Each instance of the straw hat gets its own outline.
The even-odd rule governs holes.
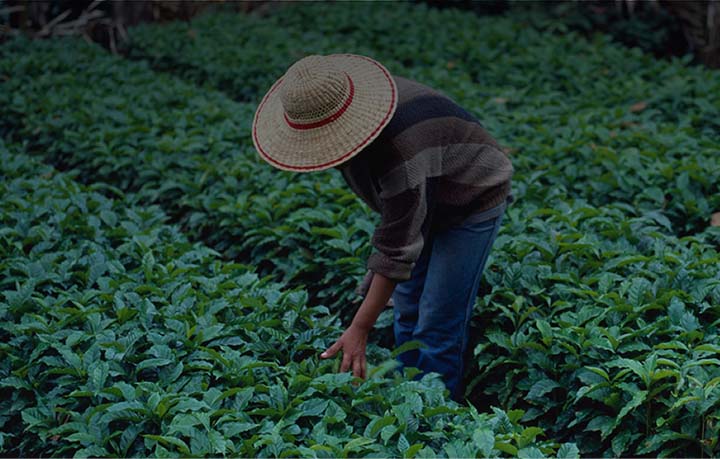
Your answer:
[[[397,89],[394,81],[387,69],[373,59],[364,56],[348,54],[308,56],[296,62],[287,71],[271,88],[257,108],[253,123],[253,142],[261,157],[275,167],[280,169],[301,172],[319,171],[336,166],[352,158],[377,137],[390,120],[397,106]]]

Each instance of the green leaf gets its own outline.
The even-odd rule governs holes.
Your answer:
[[[319,416],[327,409],[329,401],[322,399],[311,399],[305,401],[301,404],[297,408],[300,412],[302,416]]]
[[[135,368],[137,372],[150,368],[155,368],[172,364],[174,360],[163,358],[151,358],[144,360],[138,364]]]
[[[382,428],[393,424],[396,420],[395,416],[391,415],[385,415],[387,416],[378,417],[374,418],[367,426],[363,435],[369,438],[374,438]]]
[[[385,427],[380,430],[380,437],[385,445],[386,444],[387,444],[391,437],[392,437],[399,431],[398,427],[393,425],[390,425]]]
[[[616,456],[621,457],[625,456],[627,452],[629,452],[628,446],[637,438],[642,435],[639,433],[635,433],[631,431],[627,430],[623,430],[616,435],[612,438],[611,443],[612,450]]]
[[[695,440],[695,438],[691,435],[681,433],[668,430],[651,436],[642,442],[641,445],[636,452],[638,454],[646,454],[651,453],[660,449],[667,443],[676,440]]]
[[[410,445],[407,439],[404,434],[401,433],[398,439],[397,447],[400,452],[404,454],[408,449],[409,449]]]
[[[422,443],[416,443],[412,445],[405,451],[405,452],[403,457],[407,459],[415,457],[420,450],[424,448],[424,444]]]
[[[143,434],[143,437],[150,440],[156,441],[164,445],[171,445],[177,447],[180,453],[184,455],[190,455],[190,450],[186,443],[180,439],[175,437],[158,435]]]
[[[144,427],[142,424],[133,424],[124,429],[120,437],[119,444],[120,452],[123,456],[127,456],[127,454],[138,436],[139,433],[143,431]]]
[[[642,404],[645,400],[648,394],[648,391],[637,391],[632,394],[632,399],[625,405],[624,405],[611,425],[601,431],[601,439],[603,440],[609,436],[617,427],[620,423],[623,418],[630,412]]]
[[[552,338],[552,330],[550,324],[546,321],[541,319],[537,319],[536,321],[536,325],[539,331],[540,331],[543,338]]]
[[[641,378],[641,380],[645,383],[646,387],[650,385],[650,376],[647,370],[643,366],[642,364],[634,360],[629,359],[625,358],[621,358],[611,362],[607,364],[610,366],[614,366],[617,367],[630,369],[634,373]]]
[[[258,424],[249,422],[230,422],[222,425],[222,431],[225,433],[226,437],[233,437],[237,435],[248,431],[258,427]]]
[[[703,352],[720,353],[720,346],[715,345],[707,343],[696,346],[696,347],[693,348],[693,351],[698,352]]]
[[[534,447],[527,447],[522,449],[517,452],[517,458],[538,459],[547,457],[538,449]]]
[[[405,342],[401,345],[396,347],[391,353],[391,358],[395,358],[401,354],[408,351],[425,348],[426,347],[423,343],[418,340],[413,340]]]
[[[696,396],[685,396],[676,400],[670,408],[672,410],[674,410],[682,406],[695,401],[700,401],[701,399],[700,397]]]
[[[558,450],[556,457],[559,459],[576,459],[580,457],[579,451],[577,447],[574,443],[563,443]]]
[[[523,441],[524,445],[522,446],[528,445],[534,443],[537,436],[543,434],[543,429],[536,427],[527,427],[520,433],[520,437]]]
[[[375,441],[372,438],[358,437],[351,440],[344,445],[343,451],[346,453],[362,451],[363,447],[367,445],[371,444]]]
[[[103,447],[99,445],[91,445],[87,447],[77,450],[74,456],[78,458],[89,457],[104,457],[108,456],[108,451]]]
[[[473,433],[473,440],[475,444],[479,449],[480,453],[482,457],[491,457],[495,442],[495,438],[493,432],[488,429],[482,429]]]
[[[104,387],[108,377],[109,373],[109,364],[106,362],[93,362],[90,367],[89,372],[89,376],[92,384],[96,391]]]
[[[610,381],[610,377],[606,371],[598,367],[586,366],[585,368],[590,371],[602,377],[607,381]]]
[[[494,449],[496,449],[502,452],[504,452],[510,455],[511,456],[515,457],[519,454],[517,448],[506,442],[498,441],[496,441],[494,445]]]
[[[543,379],[533,384],[528,393],[528,398],[535,400],[541,399],[543,395],[548,393],[557,388],[563,387],[555,381],[548,379]]]
[[[424,408],[422,413],[424,418],[429,418],[436,415],[447,414],[456,414],[460,411],[458,409],[449,407],[448,406],[440,405],[442,406],[426,407]]]

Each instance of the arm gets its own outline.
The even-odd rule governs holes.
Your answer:
[[[388,278],[381,274],[375,273],[372,278],[372,281],[369,289],[367,295],[356,313],[351,325],[368,332],[372,329],[379,315],[385,307],[391,296],[397,283],[395,280]]]
[[[369,332],[390,298],[397,283],[410,278],[412,269],[424,245],[424,241],[421,229],[427,214],[424,176],[408,177],[406,169],[401,167],[381,179],[382,192],[380,192],[382,221],[375,231],[372,242],[376,250],[368,260],[368,268],[374,273],[367,293],[351,324],[338,341],[322,354],[321,358],[333,357],[338,351],[343,350],[343,358],[340,371],[344,372],[352,369],[354,376],[365,378],[366,371],[365,350]]]

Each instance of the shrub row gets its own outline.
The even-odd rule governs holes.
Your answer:
[[[0,83],[0,102],[9,114],[0,121],[0,128],[8,138],[26,142],[60,170],[76,170],[82,182],[104,181],[132,194],[133,199],[144,204],[159,204],[193,239],[202,240],[229,258],[251,262],[263,276],[270,274],[283,283],[307,287],[313,297],[346,316],[355,307],[353,290],[364,273],[365,261],[370,252],[366,242],[374,228],[369,210],[347,189],[337,171],[309,176],[275,171],[255,155],[249,133],[254,106],[232,102],[219,93],[196,88],[177,79],[151,71],[142,63],[130,63],[107,54],[102,48],[72,40],[39,42],[17,41],[6,44],[0,63],[0,74],[10,76]]]
[[[650,55],[612,43],[606,35],[597,35],[591,42],[572,32],[560,36],[536,30],[525,16],[483,17],[452,9],[434,10],[418,4],[343,4],[286,6],[267,18],[218,13],[201,16],[191,22],[141,26],[132,30],[128,54],[191,80],[225,91],[232,97],[256,102],[293,61],[309,53],[351,52],[370,55],[385,63],[392,72],[413,78],[444,91],[476,114],[500,140],[512,147],[514,160],[522,172],[537,171],[535,178],[543,187],[565,186],[571,196],[583,198],[598,206],[621,201],[645,210],[660,210],[670,218],[675,232],[682,235],[700,232],[708,226],[711,212],[720,210],[720,163],[716,154],[720,136],[720,80],[709,70],[688,65],[689,59],[659,62]]]
[[[517,203],[495,249],[495,266],[488,275],[487,295],[482,298],[474,330],[485,331],[476,350],[480,373],[472,375],[477,403],[499,399],[508,406],[529,406],[527,417],[577,441],[586,454],[695,454],[715,450],[714,434],[718,415],[716,350],[718,287],[717,252],[704,242],[716,242],[717,231],[705,229],[711,213],[719,209],[720,162],[715,158],[719,143],[720,83],[708,70],[687,66],[687,59],[661,63],[636,51],[612,45],[602,35],[589,42],[575,35],[557,36],[540,33],[515,18],[479,18],[463,13],[397,5],[381,8],[342,4],[316,11],[311,5],[282,9],[269,18],[241,18],[220,14],[202,16],[189,24],[135,28],[130,55],[192,80],[205,82],[245,101],[254,90],[255,102],[282,70],[277,56],[285,54],[287,65],[305,53],[357,52],[377,57],[396,72],[439,87],[476,113],[492,132],[515,148]],[[257,47],[252,44],[254,26],[271,37],[272,60],[242,60]],[[672,234],[700,233],[698,239],[666,237]],[[246,85],[246,75],[254,75],[253,86]],[[174,36],[173,47],[164,46]],[[645,363],[643,371],[634,362]]]
[[[117,199],[106,198],[104,185],[86,187],[17,151],[10,151],[0,142],[0,292],[0,394],[0,452],[12,456],[152,456],[335,457],[373,455],[413,457],[518,455],[532,457],[557,453],[559,445],[539,440],[542,430],[517,424],[522,411],[481,414],[445,399],[443,384],[435,374],[414,382],[390,372],[392,360],[371,368],[369,380],[354,383],[349,373],[334,373],[338,362],[317,360],[317,355],[341,332],[338,321],[322,306],[309,307],[304,291],[284,290],[260,278],[245,266],[221,261],[213,250],[189,242],[176,226],[169,226],[160,208],[134,206],[123,200],[122,192],[112,191]],[[568,457],[578,455],[575,446],[564,444],[558,452]],[[388,352],[374,346],[370,348],[376,360],[389,359]]]
[[[378,8],[345,4],[322,7],[322,15],[310,5],[283,9],[269,18],[252,18],[223,14],[205,15],[188,24],[136,28],[132,33],[131,57],[146,59],[151,65],[222,90],[241,100],[257,100],[288,64],[307,53],[356,52],[375,56],[396,72],[438,87],[472,110],[503,141],[513,146],[518,198],[498,243],[475,321],[477,370],[471,372],[472,396],[478,405],[499,400],[506,406],[527,407],[526,419],[535,419],[560,438],[573,438],[586,454],[699,454],[714,451],[718,405],[716,340],[718,313],[718,254],[710,245],[717,232],[705,230],[710,214],[720,208],[718,146],[719,81],[708,71],[688,66],[686,59],[662,63],[638,52],[610,44],[604,35],[589,42],[571,34],[564,36],[541,34],[510,17],[486,19],[462,13],[396,5]],[[246,55],[272,49],[270,59],[245,60]],[[253,41],[262,28],[264,49]],[[671,235],[699,233],[698,237],[679,239]]]
[[[500,402],[503,407],[524,408],[526,421],[533,420],[557,438],[571,439],[580,446],[582,454],[623,456],[632,455],[693,456],[717,454],[720,411],[720,367],[718,337],[720,318],[720,255],[716,248],[693,236],[681,239],[663,234],[657,222],[619,205],[595,208],[580,200],[568,200],[544,209],[530,205],[509,209],[504,231],[494,246],[492,267],[484,275],[490,287],[477,304],[474,330],[483,330],[474,349],[475,368],[469,390],[477,405]]]
[[[475,384],[471,396],[481,405],[500,401],[505,408],[526,407],[525,417],[545,426],[553,438],[576,440],[586,454],[699,454],[702,448],[709,454],[717,448],[712,439],[717,430],[718,361],[712,357],[718,301],[716,252],[708,243],[716,236],[711,231],[681,240],[671,235],[676,230],[661,210],[631,206],[621,200],[610,206],[597,207],[597,199],[577,200],[579,189],[603,190],[602,173],[587,177],[588,157],[579,154],[556,156],[549,126],[539,129],[539,145],[525,143],[523,154],[513,158],[518,169],[516,192],[519,200],[510,211],[494,253],[475,319],[476,361],[469,376]],[[263,165],[241,168],[245,182],[226,172],[231,164],[255,161],[249,138],[240,139],[240,152],[227,153],[227,162],[208,153],[204,158],[180,147],[163,152],[157,149],[158,133],[147,130],[166,122],[180,135],[194,128],[212,129],[222,124],[221,116],[211,120],[167,95],[144,105],[138,94],[168,94],[180,87],[192,94],[196,89],[136,64],[125,64],[85,45],[62,43],[29,44],[15,41],[0,65],[8,88],[23,88],[25,99],[9,104],[17,118],[4,122],[7,135],[17,138],[47,136],[33,145],[51,158],[70,158],[84,180],[122,184],[123,173],[132,178],[144,174],[134,187],[121,186],[138,192],[136,196],[171,209],[183,204],[176,214],[190,231],[202,224],[211,229],[220,221],[231,231],[261,229],[254,211],[263,216],[263,207],[246,207],[231,220],[217,219],[230,203],[239,202],[236,190],[243,189],[245,201],[258,199],[272,210],[292,182],[303,184],[297,190],[307,190],[293,205],[295,220],[286,214],[277,214],[301,228],[311,219],[313,227],[336,215],[335,244],[323,239],[324,230],[301,242],[285,257],[281,252],[276,262],[290,261],[303,270],[312,257],[298,258],[301,247],[328,251],[327,245],[355,244],[356,258],[339,259],[356,268],[368,251],[367,236],[372,229],[364,209],[335,181],[329,194],[321,175],[294,178]],[[265,245],[252,254],[261,261],[296,235],[296,228],[262,234]],[[482,120],[494,130],[513,127],[502,121],[511,112],[498,103],[467,95],[468,103],[498,106]],[[436,67],[426,71],[448,87],[475,88],[471,78]],[[517,116],[527,124],[514,126],[528,137],[545,121],[525,109]],[[128,130],[110,149],[93,135],[109,131],[102,126]],[[195,195],[189,186],[182,197],[161,194],[180,183],[201,183],[203,191]],[[204,100],[232,108],[239,107],[206,90],[193,100],[205,109]],[[79,89],[46,100],[41,99],[58,81]],[[78,66],[94,82],[91,90],[83,96],[75,77]],[[83,119],[73,101],[80,97],[91,103],[94,119]],[[128,107],[121,107],[119,121],[104,100],[118,94]],[[227,243],[225,253],[231,252],[240,238],[209,231],[208,236]],[[333,275],[340,269],[337,252],[324,252]],[[548,117],[561,133],[571,118]],[[169,167],[168,157],[179,163],[197,157],[197,165]],[[367,229],[365,235],[346,231],[348,221]],[[116,161],[127,158],[124,172],[113,172]],[[421,76],[429,67],[417,65],[408,70]],[[124,136],[135,142],[133,149],[123,149]],[[56,74],[42,78],[42,69],[50,66]],[[576,171],[575,182],[567,182],[566,171]],[[542,103],[543,96],[528,94],[527,99]],[[645,362],[646,374],[630,362]],[[209,189],[208,182],[234,187]],[[134,128],[122,116],[139,119]],[[200,195],[203,207],[190,205]],[[186,216],[194,212],[201,213],[194,221]],[[346,205],[334,213],[339,199]],[[609,381],[594,379],[608,373]],[[693,329],[693,320],[706,326]],[[125,79],[136,87],[119,84]],[[608,171],[619,165],[607,163]]]

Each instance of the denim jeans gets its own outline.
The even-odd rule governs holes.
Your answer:
[[[416,367],[422,371],[417,378],[428,372],[439,372],[454,401],[461,401],[464,392],[463,379],[463,362],[468,340],[469,324],[483,271],[493,243],[500,227],[505,207],[504,203],[499,207],[471,217],[461,224],[436,234],[426,243],[409,280],[397,284],[392,297],[394,304],[394,331],[396,347],[410,340],[419,340],[425,348],[406,351],[397,357],[403,367]],[[483,213],[493,215],[490,219],[484,219]]]

